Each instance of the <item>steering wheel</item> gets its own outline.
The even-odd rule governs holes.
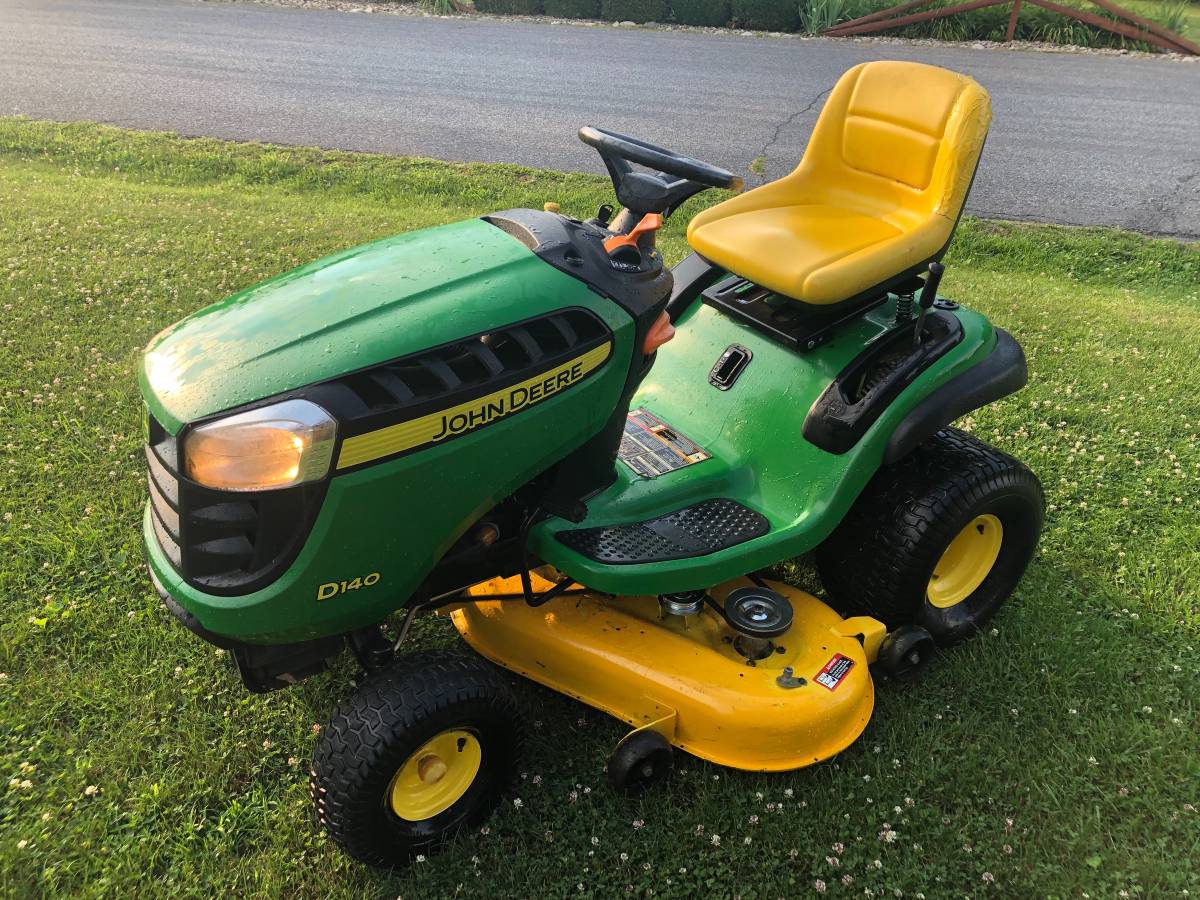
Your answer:
[[[702,190],[712,187],[736,190],[743,186],[742,178],[716,166],[665,149],[641,140],[600,128],[585,126],[579,130],[579,138],[599,152],[611,177],[618,199],[624,207],[637,214],[660,213],[668,215],[688,198]],[[635,163],[657,171],[653,174],[635,171],[630,163]]]

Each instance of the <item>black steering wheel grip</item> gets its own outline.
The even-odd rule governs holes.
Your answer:
[[[635,163],[653,169],[660,173],[685,179],[710,187],[738,190],[743,186],[743,178],[716,166],[665,149],[641,140],[604,129],[585,125],[579,131],[580,140],[596,149],[610,166],[616,160]],[[627,165],[619,167],[629,170]]]

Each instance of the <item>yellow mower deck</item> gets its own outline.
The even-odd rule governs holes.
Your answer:
[[[659,731],[674,745],[694,755],[719,764],[751,771],[785,771],[816,763],[841,751],[862,733],[873,709],[874,689],[868,669],[886,633],[882,623],[867,617],[844,619],[812,595],[780,583],[769,584],[792,603],[795,624],[773,643],[780,649],[751,666],[732,644],[737,635],[711,608],[686,618],[661,615],[657,597],[615,597],[591,593],[559,597],[538,608],[513,600],[480,600],[452,610],[453,622],[466,641],[483,656],[544,685],[604,711],[634,726]],[[473,597],[520,592],[519,578],[492,580],[470,589]],[[739,578],[708,591],[719,604],[732,589],[753,583]],[[787,666],[800,684],[786,688],[779,680]],[[552,584],[534,576],[535,590],[546,590]]]

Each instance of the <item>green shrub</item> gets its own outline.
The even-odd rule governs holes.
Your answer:
[[[600,18],[600,0],[544,0],[543,7],[546,15],[564,18],[583,18],[596,19]]]
[[[601,0],[601,18],[610,21],[663,22],[669,19],[669,7],[668,0]]]
[[[819,34],[839,23],[851,20],[875,11],[879,6],[871,0],[803,0],[800,5],[800,26],[802,31],[808,34]]]
[[[542,0],[475,0],[475,7],[479,12],[502,15],[536,15],[542,13]]]
[[[672,5],[673,16],[677,22],[688,25],[703,26],[725,26],[729,24],[731,17],[729,0],[673,0]]]
[[[740,27],[771,31],[786,32],[795,31],[800,25],[799,3],[795,0],[732,0],[731,9],[734,22]]]
[[[1154,49],[1142,43],[1041,8],[1025,5],[1021,9],[1015,34],[1015,40],[1035,41],[1091,47]],[[1010,12],[1008,5],[973,10],[946,18],[932,20],[888,31],[883,33],[910,38],[931,38],[949,41],[989,40],[1003,42]],[[1178,16],[1177,6],[1163,5],[1155,19],[1171,21]],[[1103,18],[1114,18],[1102,10],[1089,10]],[[943,0],[942,6],[957,0]],[[808,0],[815,3],[823,0]]]

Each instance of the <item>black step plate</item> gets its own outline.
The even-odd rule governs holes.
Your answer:
[[[717,498],[684,508],[655,519],[632,524],[560,531],[556,536],[559,541],[571,549],[595,561],[615,565],[649,563],[700,556],[716,552],[766,534],[769,530],[769,522],[764,516],[730,499]]]

